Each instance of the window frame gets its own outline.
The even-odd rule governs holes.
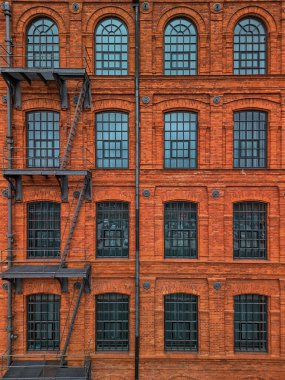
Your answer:
[[[232,156],[233,164],[233,169],[238,170],[242,169],[245,170],[264,170],[269,168],[269,160],[268,153],[269,141],[268,139],[270,134],[269,133],[270,123],[269,112],[266,110],[254,108],[247,108],[233,111],[233,127],[232,150],[233,158]],[[260,141],[264,141],[264,152],[265,156],[264,161],[264,166],[241,166],[240,163],[241,157],[240,150],[241,152],[240,143],[241,141],[245,142],[250,141],[256,141],[253,139],[241,139],[240,136],[241,130],[239,124],[236,131],[236,125],[235,116],[239,114],[239,115],[248,113],[249,112],[253,114],[258,112],[259,116],[259,119],[262,114],[265,116],[265,122],[264,120],[265,126],[264,131],[259,129],[259,136],[263,131],[265,136],[263,140],[259,137],[258,142],[260,145]],[[260,155],[260,152],[262,152],[262,149],[258,149],[258,156],[257,160],[259,161],[263,159]],[[253,161],[255,159],[253,155],[250,157],[246,156],[245,160],[249,159]],[[235,133],[239,133],[239,137],[237,140],[235,137]],[[239,145],[237,149],[235,148],[235,144],[236,140]],[[249,132],[254,132],[253,125],[249,131]],[[240,166],[236,166],[235,162],[237,160]],[[238,153],[237,159],[235,154],[236,150]],[[256,121],[252,120],[251,123],[252,125]],[[244,121],[247,123],[250,121],[246,120]],[[263,121],[259,121],[261,125]],[[249,130],[245,130],[247,134],[248,131]],[[240,124],[240,121],[237,122]]]
[[[182,16],[177,16],[173,17],[169,20],[167,22],[164,27],[163,32],[163,75],[171,77],[176,76],[195,76],[199,75],[199,38],[198,29],[196,23],[189,16],[185,15],[180,15]],[[175,74],[167,73],[166,74],[166,70],[171,71],[175,71],[170,68],[166,69],[166,43],[166,30],[171,24],[172,23],[176,21],[177,20],[183,20],[188,22],[189,24],[189,28],[188,30],[193,27],[195,31],[195,39],[196,37],[195,50],[196,57],[195,64],[195,73],[184,74],[178,73],[179,69],[175,69],[176,73]],[[190,47],[189,56],[193,54],[191,51],[191,45],[195,45],[193,44],[189,44]],[[185,62],[184,60],[182,61],[178,61],[177,59],[176,63],[179,62]],[[191,72],[191,68],[186,69],[190,72]],[[176,49],[174,53],[179,54]],[[185,72],[184,68],[180,68],[180,70],[184,70]],[[170,64],[173,61],[169,60]],[[175,45],[178,45],[176,41]],[[189,37],[194,37],[192,35]],[[194,62],[190,60],[189,62]],[[177,33],[176,36],[178,36]]]
[[[130,64],[129,60],[130,56],[130,35],[129,30],[128,23],[119,16],[117,15],[110,15],[112,16],[108,16],[104,17],[97,22],[94,33],[94,73],[95,76],[104,77],[104,76],[109,77],[109,76],[114,77],[118,77],[122,76],[124,77],[129,75],[129,68]],[[108,20],[112,20],[116,20],[121,22],[122,26],[124,26],[126,30],[127,44],[127,48],[126,52],[122,52],[122,50],[119,51],[120,55],[126,53],[126,68],[124,69],[121,68],[117,70],[120,70],[121,71],[126,70],[126,73],[114,74],[109,74],[104,73],[100,74],[97,73],[97,54],[102,54],[103,50],[99,52],[97,52],[97,39],[97,31],[101,24]],[[110,71],[111,71],[109,64],[107,70]],[[106,70],[102,66],[101,71],[102,71]],[[120,64],[125,61],[120,60]],[[113,70],[114,71],[117,69],[114,67]],[[110,62],[109,58],[107,62]],[[105,61],[102,60],[101,62],[105,62]],[[109,43],[108,41],[108,45],[109,47]],[[102,45],[103,47],[103,44],[99,44]],[[113,43],[116,44],[116,42]],[[114,62],[116,61],[111,61]]]
[[[42,352],[46,351],[50,352],[51,351],[60,351],[61,337],[61,325],[60,321],[61,317],[61,296],[56,294],[46,293],[37,293],[31,294],[26,296],[26,348],[28,352],[34,352],[32,351]],[[40,349],[34,348],[30,348],[29,344],[33,340],[29,338],[30,333],[31,335],[31,330],[29,328],[29,324],[33,324],[35,325],[39,323],[44,325],[53,324],[58,327],[58,330],[56,329],[52,331],[52,334],[58,334],[58,338],[57,343],[54,347],[50,349],[46,347],[42,348],[41,343],[45,339],[40,339]],[[53,315],[58,314],[58,319],[50,321],[47,317],[45,320],[42,316],[43,312],[42,311],[42,305],[44,304],[43,299],[45,295],[48,299],[49,298],[53,297]],[[30,310],[31,298],[36,298],[37,296],[41,296],[41,302],[38,303],[40,306],[41,311],[40,312],[41,317],[40,321],[31,321],[30,316],[38,313],[35,311],[31,314]],[[35,331],[42,336],[49,331],[42,329],[39,331],[35,329]],[[36,300],[32,301],[35,306]],[[37,341],[33,339],[35,345]],[[58,310],[55,311],[57,304]],[[46,305],[49,301],[47,298]],[[45,314],[49,313],[48,310]]]
[[[40,200],[35,201],[27,202],[26,210],[27,214],[27,220],[26,224],[27,232],[27,241],[26,254],[28,260],[43,260],[50,259],[52,260],[60,258],[61,250],[60,252],[61,246],[61,240],[62,236],[61,232],[61,203],[52,201]],[[30,208],[33,205],[41,205],[42,208],[44,204],[54,205],[58,205],[58,210],[54,210],[54,213],[59,213],[59,220],[57,221],[53,219],[52,222],[59,224],[59,229],[52,229],[55,234],[58,230],[59,234],[58,245],[59,245],[58,249],[43,248],[41,247],[33,250],[30,244],[30,239],[34,241],[34,237],[29,238],[30,233],[34,231],[35,234],[37,230],[42,233],[42,231],[47,231],[44,228],[40,230],[39,228],[35,228],[31,231],[29,226],[30,222],[30,212],[31,214]],[[44,251],[44,255],[40,256],[36,255],[35,257],[36,252],[41,252]],[[50,223],[50,220],[41,220],[39,221]],[[48,251],[55,253],[53,255],[47,255]],[[47,214],[46,212],[44,213],[49,215],[50,211],[49,209]],[[37,212],[35,209],[33,213]],[[32,251],[35,254],[31,254]],[[35,223],[35,219],[33,222]]]
[[[31,68],[37,69],[38,68],[39,70],[44,69],[51,69],[51,70],[60,68],[60,31],[57,23],[54,19],[47,15],[41,15],[33,18],[28,24],[25,30],[25,61],[26,67]],[[32,53],[28,53],[30,52],[28,46],[37,46],[39,47],[39,51],[41,51],[40,48],[43,44],[39,42],[40,43],[29,43],[28,38],[30,37],[28,36],[35,38],[34,35],[30,36],[29,31],[33,24],[40,20],[46,20],[50,21],[56,26],[57,30],[58,43],[53,43],[50,45],[54,45],[52,50],[52,54],[54,54],[54,46],[58,46],[58,59],[55,60],[54,57],[50,60],[51,64],[50,66],[44,65],[46,66],[38,65],[40,66],[35,65],[35,56],[34,58],[35,51],[33,47]],[[46,48],[45,53],[40,53],[41,55],[44,54],[47,56],[49,53]],[[29,54],[33,54],[33,56],[32,60],[28,59]],[[32,65],[29,65],[29,62],[32,62]],[[44,62],[48,61],[46,58]],[[45,36],[47,36],[46,33]],[[48,46],[48,44],[45,45]]]
[[[233,75],[239,75],[237,76],[243,75],[247,76],[254,75],[252,76],[264,75],[268,75],[268,70],[269,64],[268,60],[269,56],[269,35],[267,26],[263,19],[256,15],[244,15],[235,23],[233,31],[233,58],[232,69]],[[235,36],[240,37],[236,33],[236,29],[240,23],[249,19],[253,20],[258,21],[264,30],[264,34],[258,34],[259,39],[264,35],[265,37],[265,43],[264,41],[265,50],[263,51],[258,50],[258,55],[263,52],[265,56],[264,60],[265,64],[264,68],[260,67],[260,59],[258,59],[258,67],[256,70],[260,71],[263,68],[265,73],[238,73],[235,71],[246,70],[248,68],[240,68],[240,63],[242,62],[240,58],[241,51],[240,48],[240,41],[238,44],[239,49],[237,53],[239,57],[236,61],[235,56],[236,51],[235,49],[237,45],[235,42]],[[235,69],[235,61],[239,62],[239,67]],[[252,65],[248,70],[255,70]],[[248,49],[242,53],[247,53]],[[259,46],[261,42],[257,42]],[[252,59],[251,62],[255,60]]]
[[[199,154],[198,150],[199,146],[199,115],[198,111],[186,110],[182,110],[173,110],[164,112],[163,121],[163,168],[166,170],[199,170]],[[193,123],[191,120],[191,116],[195,115],[196,121],[195,128],[196,126],[195,133],[196,138],[195,143],[195,147],[192,151],[194,150],[195,154],[195,166],[191,167],[190,164],[191,160],[191,149],[188,148],[188,158],[181,157],[181,160],[189,160],[189,166],[185,167],[183,162],[183,167],[171,166],[171,161],[175,159],[176,161],[180,159],[180,157],[172,158],[172,148],[166,149],[166,142],[170,142],[170,147],[173,142],[191,142],[190,138],[187,140],[171,140],[171,135],[169,139],[170,140],[166,140],[166,133],[178,133],[178,120],[175,121],[176,128],[174,131],[172,128],[172,121],[169,122],[170,130],[166,132],[166,117],[176,114],[177,119],[179,114],[189,114],[189,127],[188,132],[185,128],[186,122],[183,121],[183,133],[194,133],[191,130],[191,124]],[[168,159],[170,164],[170,168],[166,166],[166,159]],[[169,158],[166,157],[166,151],[170,152]]]
[[[95,313],[95,350],[97,353],[102,352],[130,352],[130,296],[127,294],[114,292],[105,293],[97,294],[95,297],[96,312]],[[111,308],[105,305],[105,309],[99,310],[98,303],[99,298],[106,298],[112,296],[116,296],[118,301],[120,295],[122,305],[127,305],[127,319],[123,320],[110,320],[112,319],[104,320],[99,318],[98,315],[99,312],[104,313],[108,308],[109,313]],[[105,338],[99,339],[98,338],[99,331],[100,332],[104,333],[105,330],[100,330],[98,327],[98,323],[103,323],[105,327],[105,323],[114,323],[118,324],[118,323],[122,324],[126,324],[127,327],[126,330],[121,329],[120,332],[125,331],[127,336],[124,340],[124,337],[116,339],[115,340],[119,342],[124,342],[125,346],[120,345],[114,346],[105,346],[102,348],[97,347],[99,345],[98,341],[101,341],[102,346],[107,341]],[[118,313],[118,309],[114,311],[112,312]],[[109,341],[114,341],[114,339],[110,338]],[[105,301],[105,304],[108,305],[108,301]]]

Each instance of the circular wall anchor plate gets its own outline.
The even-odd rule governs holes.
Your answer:
[[[214,285],[214,289],[216,290],[220,290],[221,288],[221,283],[219,282],[215,282]]]
[[[142,9],[145,11],[149,10],[150,7],[148,2],[144,2],[142,5]]]
[[[151,285],[149,281],[147,281],[143,283],[143,288],[146,290],[150,289]]]
[[[150,100],[151,99],[147,96],[143,96],[142,98],[142,102],[145,104],[149,104]]]
[[[73,11],[78,11],[80,7],[81,6],[77,3],[73,3],[72,6]]]
[[[213,190],[212,193],[212,197],[215,198],[219,198],[220,194],[220,191],[218,190]]]
[[[146,197],[150,197],[151,193],[150,190],[146,189],[144,190],[143,191],[143,196]]]
[[[77,197],[78,199],[80,195],[80,191],[74,191],[73,196],[73,197],[77,199]]]
[[[2,196],[6,198],[8,198],[8,188],[6,188],[2,190]]]
[[[219,3],[215,3],[213,7],[215,12],[217,12],[221,11],[222,7],[223,6]]]
[[[214,104],[219,104],[221,100],[220,96],[215,96],[213,99]]]

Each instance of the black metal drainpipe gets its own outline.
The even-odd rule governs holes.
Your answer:
[[[139,310],[140,303],[139,282],[140,259],[139,254],[139,193],[140,159],[140,119],[139,96],[139,0],[133,0],[133,4],[135,12],[135,120],[136,142],[136,159],[135,182],[135,196],[136,218],[136,247],[135,290],[135,380],[139,380],[139,319],[140,315]]]
[[[8,149],[8,168],[12,168],[12,151],[13,147],[12,130],[12,110],[11,91],[9,86],[7,84],[7,135],[6,137]],[[13,317],[12,310],[12,287],[10,282],[8,282],[8,303],[7,320],[8,324],[7,326],[8,338],[7,361],[8,366],[12,365],[11,364],[13,330],[12,321]],[[8,226],[7,230],[8,248],[8,268],[12,268],[12,261],[13,257],[12,248],[13,243],[12,222],[12,188],[10,183],[8,183]],[[10,67],[11,65],[11,47],[12,43],[10,29],[11,31],[11,10],[9,1],[2,3],[2,9],[6,19],[6,38],[7,62],[7,66]]]

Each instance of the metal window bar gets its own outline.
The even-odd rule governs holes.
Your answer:
[[[165,337],[165,351],[198,351],[198,297],[192,294],[177,293],[164,296]]]
[[[59,116],[59,112],[47,111],[33,111],[26,114],[27,130],[27,166],[34,168],[52,168],[59,167],[60,145]]]
[[[164,130],[164,167],[170,169],[195,169],[197,166],[197,114],[193,112],[177,111],[173,112],[165,113],[164,120],[165,125]]]
[[[110,293],[106,294],[98,295],[96,298],[96,351],[129,351],[129,295]]]
[[[32,68],[59,68],[59,35],[58,28],[55,22],[51,19],[44,17],[33,19],[27,29],[26,46],[26,57],[27,67]]]
[[[266,234],[267,206],[265,203],[257,202],[240,202],[235,204],[234,205],[233,216],[234,256],[235,259],[267,259],[266,247],[267,243]]]
[[[50,294],[36,294],[27,297],[27,350],[59,350],[60,338],[60,298],[58,295]]]
[[[115,112],[101,112],[96,114],[96,167],[99,168],[111,169],[118,168],[128,168],[128,114],[121,112]]]
[[[247,294],[245,295],[239,295],[234,297],[234,347],[235,351],[256,352],[254,351],[263,352],[267,352],[267,297],[265,296],[253,294]]]
[[[247,75],[266,74],[267,58],[267,33],[264,24],[258,19],[250,17],[243,19],[237,23],[234,32],[234,74],[241,75]]]
[[[97,228],[96,233],[97,246],[96,253],[96,257],[115,257],[128,258],[129,252],[129,204],[125,202],[99,202],[96,207],[96,212],[97,216],[96,221]]]
[[[168,23],[165,29],[164,36],[164,75],[197,75],[197,33],[195,25],[185,18],[176,18]]]
[[[197,258],[197,206],[195,203],[178,201],[180,202],[170,202],[165,204],[164,209],[164,231],[165,235],[164,242],[164,246],[165,258]]]
[[[33,202],[28,204],[28,248],[28,259],[47,258],[58,258],[60,255],[60,204],[52,202],[38,201],[40,202]]]
[[[249,110],[245,111],[234,112],[234,168],[265,168],[267,164],[267,113],[265,112],[253,110]]]
[[[128,75],[128,33],[127,26],[118,18],[112,17],[102,20],[96,28],[95,37],[95,75]]]

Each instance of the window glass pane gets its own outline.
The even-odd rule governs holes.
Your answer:
[[[57,112],[47,111],[28,112],[26,120],[27,124],[27,166],[30,167],[53,168],[59,166],[59,157],[60,153],[59,138],[59,115]]]
[[[129,296],[121,294],[111,293],[99,295],[96,298],[96,351],[128,351],[129,347]]]
[[[60,346],[60,297],[52,294],[36,294],[27,297],[27,346],[28,350],[59,350]]]
[[[249,75],[266,74],[266,39],[267,35],[265,26],[261,21],[255,18],[250,17],[241,20],[237,24],[234,31],[234,74],[243,75]]]
[[[169,22],[165,28],[164,37],[164,71],[165,75],[195,75],[197,72],[197,34],[195,26],[188,20],[183,18],[178,18]]]
[[[197,258],[197,206],[195,203],[185,202],[170,202],[165,204],[164,212],[165,234],[164,242],[165,246],[165,258]]]
[[[267,298],[268,297],[254,294],[238,295],[234,297],[234,343],[235,351],[242,351],[253,352],[258,351],[267,352]]]
[[[120,20],[116,18],[109,18],[101,21],[96,29],[95,38],[95,71],[96,75],[128,75],[128,31],[126,25]]]
[[[234,238],[234,258],[266,259],[266,204],[258,202],[242,202],[234,204],[233,236]]]
[[[181,169],[196,168],[197,164],[197,114],[195,113],[180,111],[167,113],[165,114],[164,147],[164,164],[165,168],[172,168]]]
[[[97,257],[128,257],[129,251],[129,207],[128,203],[122,202],[101,202],[97,204],[96,210],[97,216],[96,220],[97,224],[97,230],[96,234],[97,238],[97,248],[96,253]]]
[[[117,168],[128,168],[128,114],[120,112],[103,112],[96,114],[96,164],[97,168],[108,168],[112,169]]]
[[[267,121],[267,114],[264,112],[248,110],[248,111],[234,112],[234,168],[261,168],[266,167],[266,143]]]
[[[59,43],[58,28],[54,21],[48,18],[39,18],[34,20],[33,20],[27,29],[27,38],[26,42],[27,48],[27,67],[36,68],[59,68]]]
[[[198,305],[197,296],[188,294],[176,293],[177,294],[166,295],[164,299],[165,327],[165,351],[198,351]]]
[[[56,258],[60,256],[60,204],[52,202],[46,202],[33,202],[28,204],[28,258]]]

